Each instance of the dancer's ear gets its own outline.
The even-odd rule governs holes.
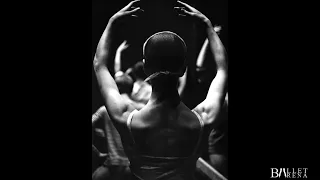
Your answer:
[[[144,73],[148,76],[151,74],[148,69],[144,58],[143,57],[142,63],[143,61],[143,67]]]

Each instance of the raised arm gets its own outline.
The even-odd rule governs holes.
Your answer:
[[[212,27],[211,22],[207,20],[207,31],[209,43],[211,50],[213,56],[217,67],[217,73],[210,86],[206,99],[196,107],[197,111],[205,114],[207,123],[212,124],[216,118],[215,118],[219,112],[220,108],[223,104],[227,90],[227,73],[228,69],[227,65],[225,49],[219,37]]]
[[[189,5],[180,1],[177,2],[183,7],[177,7],[177,8],[182,16],[187,16],[205,25],[208,39],[208,43],[217,66],[217,71],[216,75],[211,84],[207,95],[205,100],[197,106],[194,110],[198,112],[206,124],[215,125],[215,120],[220,110],[220,107],[223,105],[227,89],[227,73],[228,67],[227,69],[226,53],[225,49],[219,37],[215,31],[210,21],[207,17],[197,10]]]
[[[120,72],[121,70],[121,56],[123,51],[128,48],[129,44],[128,46],[127,41],[123,41],[121,45],[118,48],[116,52],[115,59],[115,64],[114,69],[115,73]]]
[[[208,45],[209,43],[208,39],[205,39],[205,40],[201,49],[198,56],[197,60],[196,64],[197,62],[197,67],[202,67],[203,65],[206,53],[209,47]]]
[[[207,38],[206,38],[199,53],[197,60],[197,67],[202,67],[204,64],[204,62],[206,58],[206,56],[210,47],[209,46],[209,42]],[[220,30],[221,30],[221,26],[216,26],[213,28],[216,33],[219,34]]]
[[[113,61],[116,53],[118,39],[116,39],[118,36],[117,31],[119,31],[120,25],[133,17],[136,17],[138,12],[141,11],[140,8],[136,8],[138,4],[139,0],[131,2],[125,7],[111,17],[106,28],[103,33],[98,45],[94,59],[94,67],[97,79],[105,104],[107,110],[110,117],[115,122],[115,125],[119,123],[123,123],[124,117],[134,109],[128,102],[124,100],[120,94],[117,86],[114,80],[107,67],[108,61]]]

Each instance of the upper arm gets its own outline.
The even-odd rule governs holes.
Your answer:
[[[220,107],[218,103],[210,102],[206,99],[198,105],[192,110],[196,111],[199,114],[201,118],[204,122],[205,125],[208,125],[213,124],[213,123],[215,120],[219,111]]]
[[[222,68],[217,70],[217,73],[211,84],[209,89],[205,100],[198,105],[195,109],[202,117],[205,122],[205,124],[214,124],[215,121],[217,116],[220,111],[220,109],[224,103],[226,95],[227,89],[227,71]]]
[[[123,116],[126,116],[126,112],[129,111],[131,112],[134,109],[131,104],[127,100],[122,97],[115,82],[113,78],[106,67],[101,67],[97,69],[96,70],[96,74],[99,86],[105,105],[106,108],[111,120],[117,124],[119,123],[123,123],[124,119]]]
[[[213,127],[218,124],[220,123],[216,121],[219,116],[218,116],[223,105],[226,100],[225,95],[224,93],[216,93],[214,97],[212,94],[211,98],[207,98],[193,109],[201,116],[201,117],[204,122],[205,125],[209,125]]]
[[[202,117],[205,122],[205,124],[214,125],[220,110],[220,109],[224,102],[227,89],[227,62],[226,52],[224,47],[219,37],[215,31],[211,26],[208,30],[208,45],[210,45],[211,52],[214,58],[216,64],[217,70],[216,75],[212,82],[208,91],[206,99],[195,108],[194,110],[198,112]]]

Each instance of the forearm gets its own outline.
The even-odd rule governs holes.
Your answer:
[[[114,35],[112,27],[112,22],[109,21],[109,22],[102,35],[98,44],[94,60],[94,67],[96,70],[102,67],[106,67],[110,64],[112,59],[113,59],[114,62],[114,58],[116,53],[116,48],[113,35]]]
[[[207,31],[208,39],[211,51],[215,61],[217,69],[217,71],[216,75],[211,84],[208,93],[207,98],[216,97],[221,98],[218,100],[223,102],[227,87],[227,70],[228,72],[226,53],[225,49],[219,37],[212,26],[210,22],[211,21],[207,21]]]
[[[206,52],[207,52],[209,45],[208,47],[209,42],[208,39],[205,39],[205,41],[201,49],[197,59],[197,67],[202,67],[204,63],[204,60],[206,56]]]
[[[120,70],[121,72],[121,62],[122,58],[121,60],[122,52],[126,49],[127,49],[128,46],[127,41],[123,41],[119,47],[117,48],[115,57],[114,68],[115,73],[119,72]]]
[[[227,71],[226,52],[224,47],[218,35],[212,26],[210,21],[206,21],[207,27],[207,34],[211,51],[213,55],[218,70],[222,70]]]
[[[114,69],[115,74],[116,73],[120,71],[121,69],[121,51],[118,49],[116,52],[115,58]]]
[[[104,98],[110,98],[110,90],[116,90],[118,93],[118,89],[112,75],[114,73],[109,71],[113,71],[113,68],[108,69],[108,65],[110,65],[109,61],[112,61],[114,64],[114,58],[116,51],[116,43],[114,39],[115,37],[114,33],[115,31],[112,26],[112,21],[109,21],[109,22],[100,39],[96,52],[94,59],[94,69],[96,74],[97,80],[101,90],[102,95]],[[106,104],[108,101],[105,99]]]

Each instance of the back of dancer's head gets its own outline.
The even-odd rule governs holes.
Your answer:
[[[186,56],[187,48],[185,43],[181,37],[176,34],[172,32],[167,31],[163,31],[155,34],[148,38],[144,44],[143,50],[144,62],[144,69],[145,73],[149,76],[156,73],[163,72],[167,72],[163,74],[169,75],[173,75],[177,77],[181,77],[184,73],[186,69]]]
[[[126,93],[124,94],[131,94],[133,86],[133,82],[132,78],[128,75],[127,74],[123,74],[115,77],[115,81],[119,90],[120,93],[122,94]]]

